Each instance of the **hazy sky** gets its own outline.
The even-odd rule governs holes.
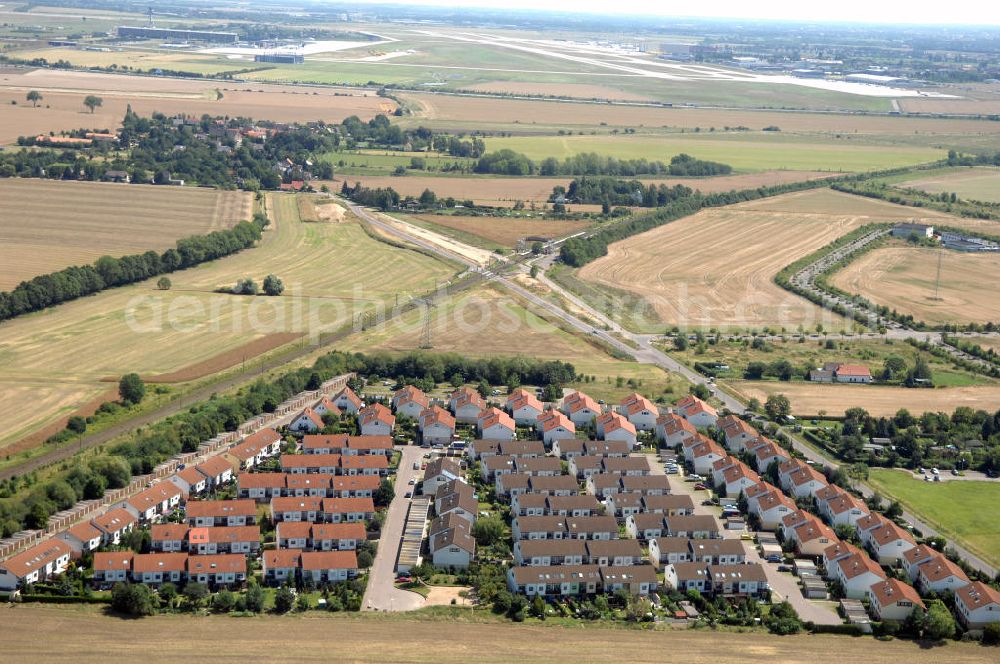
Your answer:
[[[955,0],[945,3],[922,0],[841,0],[834,2],[806,2],[802,0],[712,0],[704,3],[674,2],[663,0],[616,0],[612,3],[602,0],[366,0],[370,2],[390,2],[424,5],[457,6],[609,13],[609,9],[618,14],[632,13],[671,16],[733,17],[742,18],[829,21],[871,23],[907,23],[1000,25],[1000,3],[995,0]]]

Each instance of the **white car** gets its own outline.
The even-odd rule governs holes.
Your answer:
[[[939,475],[939,469],[937,469],[936,467],[931,469],[931,473],[934,475]]]

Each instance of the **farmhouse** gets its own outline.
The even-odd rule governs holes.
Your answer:
[[[832,362],[826,364],[822,367],[810,371],[810,380],[814,382],[860,383],[867,384],[873,381],[869,368],[865,366]]]

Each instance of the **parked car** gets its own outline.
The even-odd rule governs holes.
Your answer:
[[[931,469],[931,473],[936,476],[937,475],[941,474],[940,473],[939,469],[935,467]]]
[[[406,491],[403,497],[408,499],[412,497],[412,491]]]
[[[792,572],[792,567],[788,565],[780,565],[776,568],[778,572]]]
[[[951,474],[954,476],[959,476],[959,471],[956,469],[951,469]]]
[[[415,483],[415,479],[411,478],[408,482],[409,485],[414,485]]]
[[[418,462],[414,462],[412,465],[413,470],[419,470],[420,468],[420,463]]]
[[[707,485],[702,482],[699,482],[694,485],[694,489],[699,490],[708,490],[709,488]]]
[[[764,559],[768,562],[773,563],[777,563],[781,561],[782,557],[778,554],[770,554]]]

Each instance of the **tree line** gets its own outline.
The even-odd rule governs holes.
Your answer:
[[[521,153],[506,148],[487,153],[478,159],[473,169],[475,173],[517,176],[568,176],[601,175],[627,177],[642,175],[657,176],[667,175],[681,177],[718,175],[731,173],[732,169],[729,165],[696,159],[686,154],[680,154],[673,157],[668,165],[660,161],[649,161],[645,159],[618,159],[593,153],[584,153],[568,157],[561,161],[553,157],[547,158],[538,163]]]
[[[668,203],[690,196],[694,193],[692,189],[683,185],[650,184],[646,185],[637,180],[625,180],[607,176],[585,176],[571,181],[568,187],[558,185],[553,188],[553,194],[549,197],[550,202],[566,202],[620,206],[662,207]]]
[[[242,422],[262,413],[274,412],[280,403],[304,390],[317,389],[323,381],[351,371],[371,379],[394,379],[400,382],[461,380],[511,386],[523,384],[560,386],[575,379],[576,373],[572,364],[556,361],[542,361],[524,357],[473,359],[456,354],[432,354],[417,352],[402,355],[347,353],[335,351],[319,357],[312,367],[303,367],[270,380],[260,379],[232,396],[216,396],[150,426],[134,431],[127,440],[110,447],[106,454],[58,472],[42,483],[30,475],[0,483],[0,536],[4,537],[26,528],[44,528],[51,514],[70,507],[80,500],[99,498],[106,489],[126,487],[133,475],[148,474],[159,464],[180,453],[195,451],[202,442],[226,431],[235,431]]]
[[[111,288],[138,282],[157,275],[183,269],[235,253],[252,246],[258,241],[269,220],[258,212],[253,220],[240,222],[233,228],[178,240],[175,247],[160,254],[154,251],[120,257],[103,256],[90,265],[69,267],[22,282],[10,292],[0,292],[0,321],[6,320]]]

